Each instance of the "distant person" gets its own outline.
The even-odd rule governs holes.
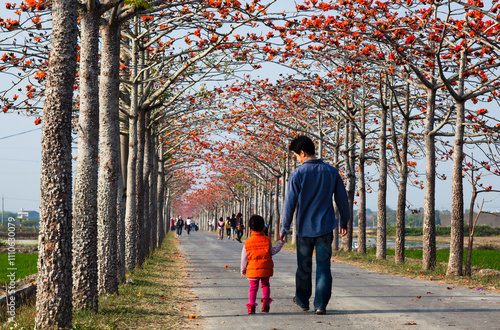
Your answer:
[[[235,214],[233,212],[231,219],[230,218],[231,228],[231,234],[232,240],[235,240],[235,238],[237,235],[237,222]]]
[[[238,213],[236,217],[237,224],[237,238],[235,239],[241,243],[242,243],[241,238],[243,236],[243,232],[245,227],[243,223],[242,213]]]
[[[217,223],[218,233],[218,240],[223,240],[224,232],[225,223],[222,216],[219,220]]]
[[[260,215],[252,215],[249,221],[249,227],[251,231],[251,237],[246,240],[241,255],[241,264],[240,266],[241,276],[246,275],[249,281],[249,303],[246,305],[248,314],[255,314],[257,293],[260,281],[261,285],[263,298],[261,299],[262,305],[261,311],[268,314],[272,300],[270,296],[270,277],[273,276],[273,270],[274,266],[272,256],[278,253],[284,244],[283,240],[278,241],[277,245],[273,247],[271,242],[271,238],[264,235],[265,221]]]
[[[188,235],[189,235],[192,227],[191,224],[192,226],[192,221],[189,216],[188,216],[185,223],[186,223],[186,230]]]
[[[315,147],[311,139],[305,136],[299,136],[291,141],[289,148],[301,164],[290,175],[283,206],[283,220],[279,239],[283,240],[291,225],[294,212],[296,212],[297,239],[296,243],[297,253],[296,289],[293,301],[304,311],[309,310],[309,302],[312,292],[312,263],[313,251],[316,250],[316,283],[314,305],[315,313],[321,315],[326,313],[326,308],[330,299],[332,287],[331,263],[333,232],[337,225],[333,204],[334,200],[340,212],[341,223],[338,230],[343,237],[347,234],[347,224],[350,218],[349,204],[344,184],[338,170],[332,166],[325,164],[322,160],[315,157]]]
[[[181,216],[178,216],[178,218],[176,224],[176,233],[177,233],[176,237],[180,237],[182,234],[183,227],[184,225],[184,221]]]
[[[225,226],[226,230],[226,234],[227,234],[229,240],[231,237],[231,224],[229,216],[228,218],[227,216]]]
[[[170,220],[170,230],[175,230],[175,221],[172,217]]]

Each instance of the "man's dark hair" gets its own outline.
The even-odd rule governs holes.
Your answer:
[[[249,228],[253,231],[255,231],[260,232],[264,230],[265,226],[265,222],[262,216],[253,214],[249,220]]]
[[[315,148],[314,144],[310,138],[306,136],[299,136],[294,139],[291,142],[289,146],[289,151],[292,151],[296,153],[296,154],[300,154],[301,151],[303,151],[307,154],[312,156],[315,155]]]

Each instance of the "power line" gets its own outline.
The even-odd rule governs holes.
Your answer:
[[[37,199],[28,199],[16,198],[6,197],[4,196],[5,199],[12,200],[30,201],[34,201],[38,202],[41,200]]]
[[[0,160],[8,161],[25,162],[34,162],[39,163],[42,161],[38,160],[26,160],[14,159],[0,158]]]
[[[34,131],[39,130],[42,128],[38,128],[34,129],[22,132],[7,136],[3,137],[0,137],[0,140],[6,139],[8,138],[17,136],[28,133]]]

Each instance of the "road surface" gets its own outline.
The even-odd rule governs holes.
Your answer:
[[[500,294],[427,281],[371,272],[349,265],[336,262],[332,263],[333,293],[325,315],[315,315],[312,311],[304,312],[292,302],[295,290],[296,254],[292,252],[283,250],[273,257],[275,265],[275,274],[271,279],[271,296],[274,300],[269,314],[261,313],[260,290],[257,298],[259,302],[256,315],[248,315],[245,306],[248,301],[248,280],[240,276],[239,269],[242,244],[236,241],[228,240],[219,241],[214,234],[203,232],[192,232],[191,235],[181,235],[180,246],[188,262],[188,270],[199,318],[203,329],[327,329],[335,328],[348,329],[438,329],[446,328],[459,329],[500,329]],[[313,295],[310,302],[311,308],[314,295],[314,286]]]

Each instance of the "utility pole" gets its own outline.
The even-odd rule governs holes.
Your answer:
[[[4,225],[4,196],[2,193],[2,228]]]

